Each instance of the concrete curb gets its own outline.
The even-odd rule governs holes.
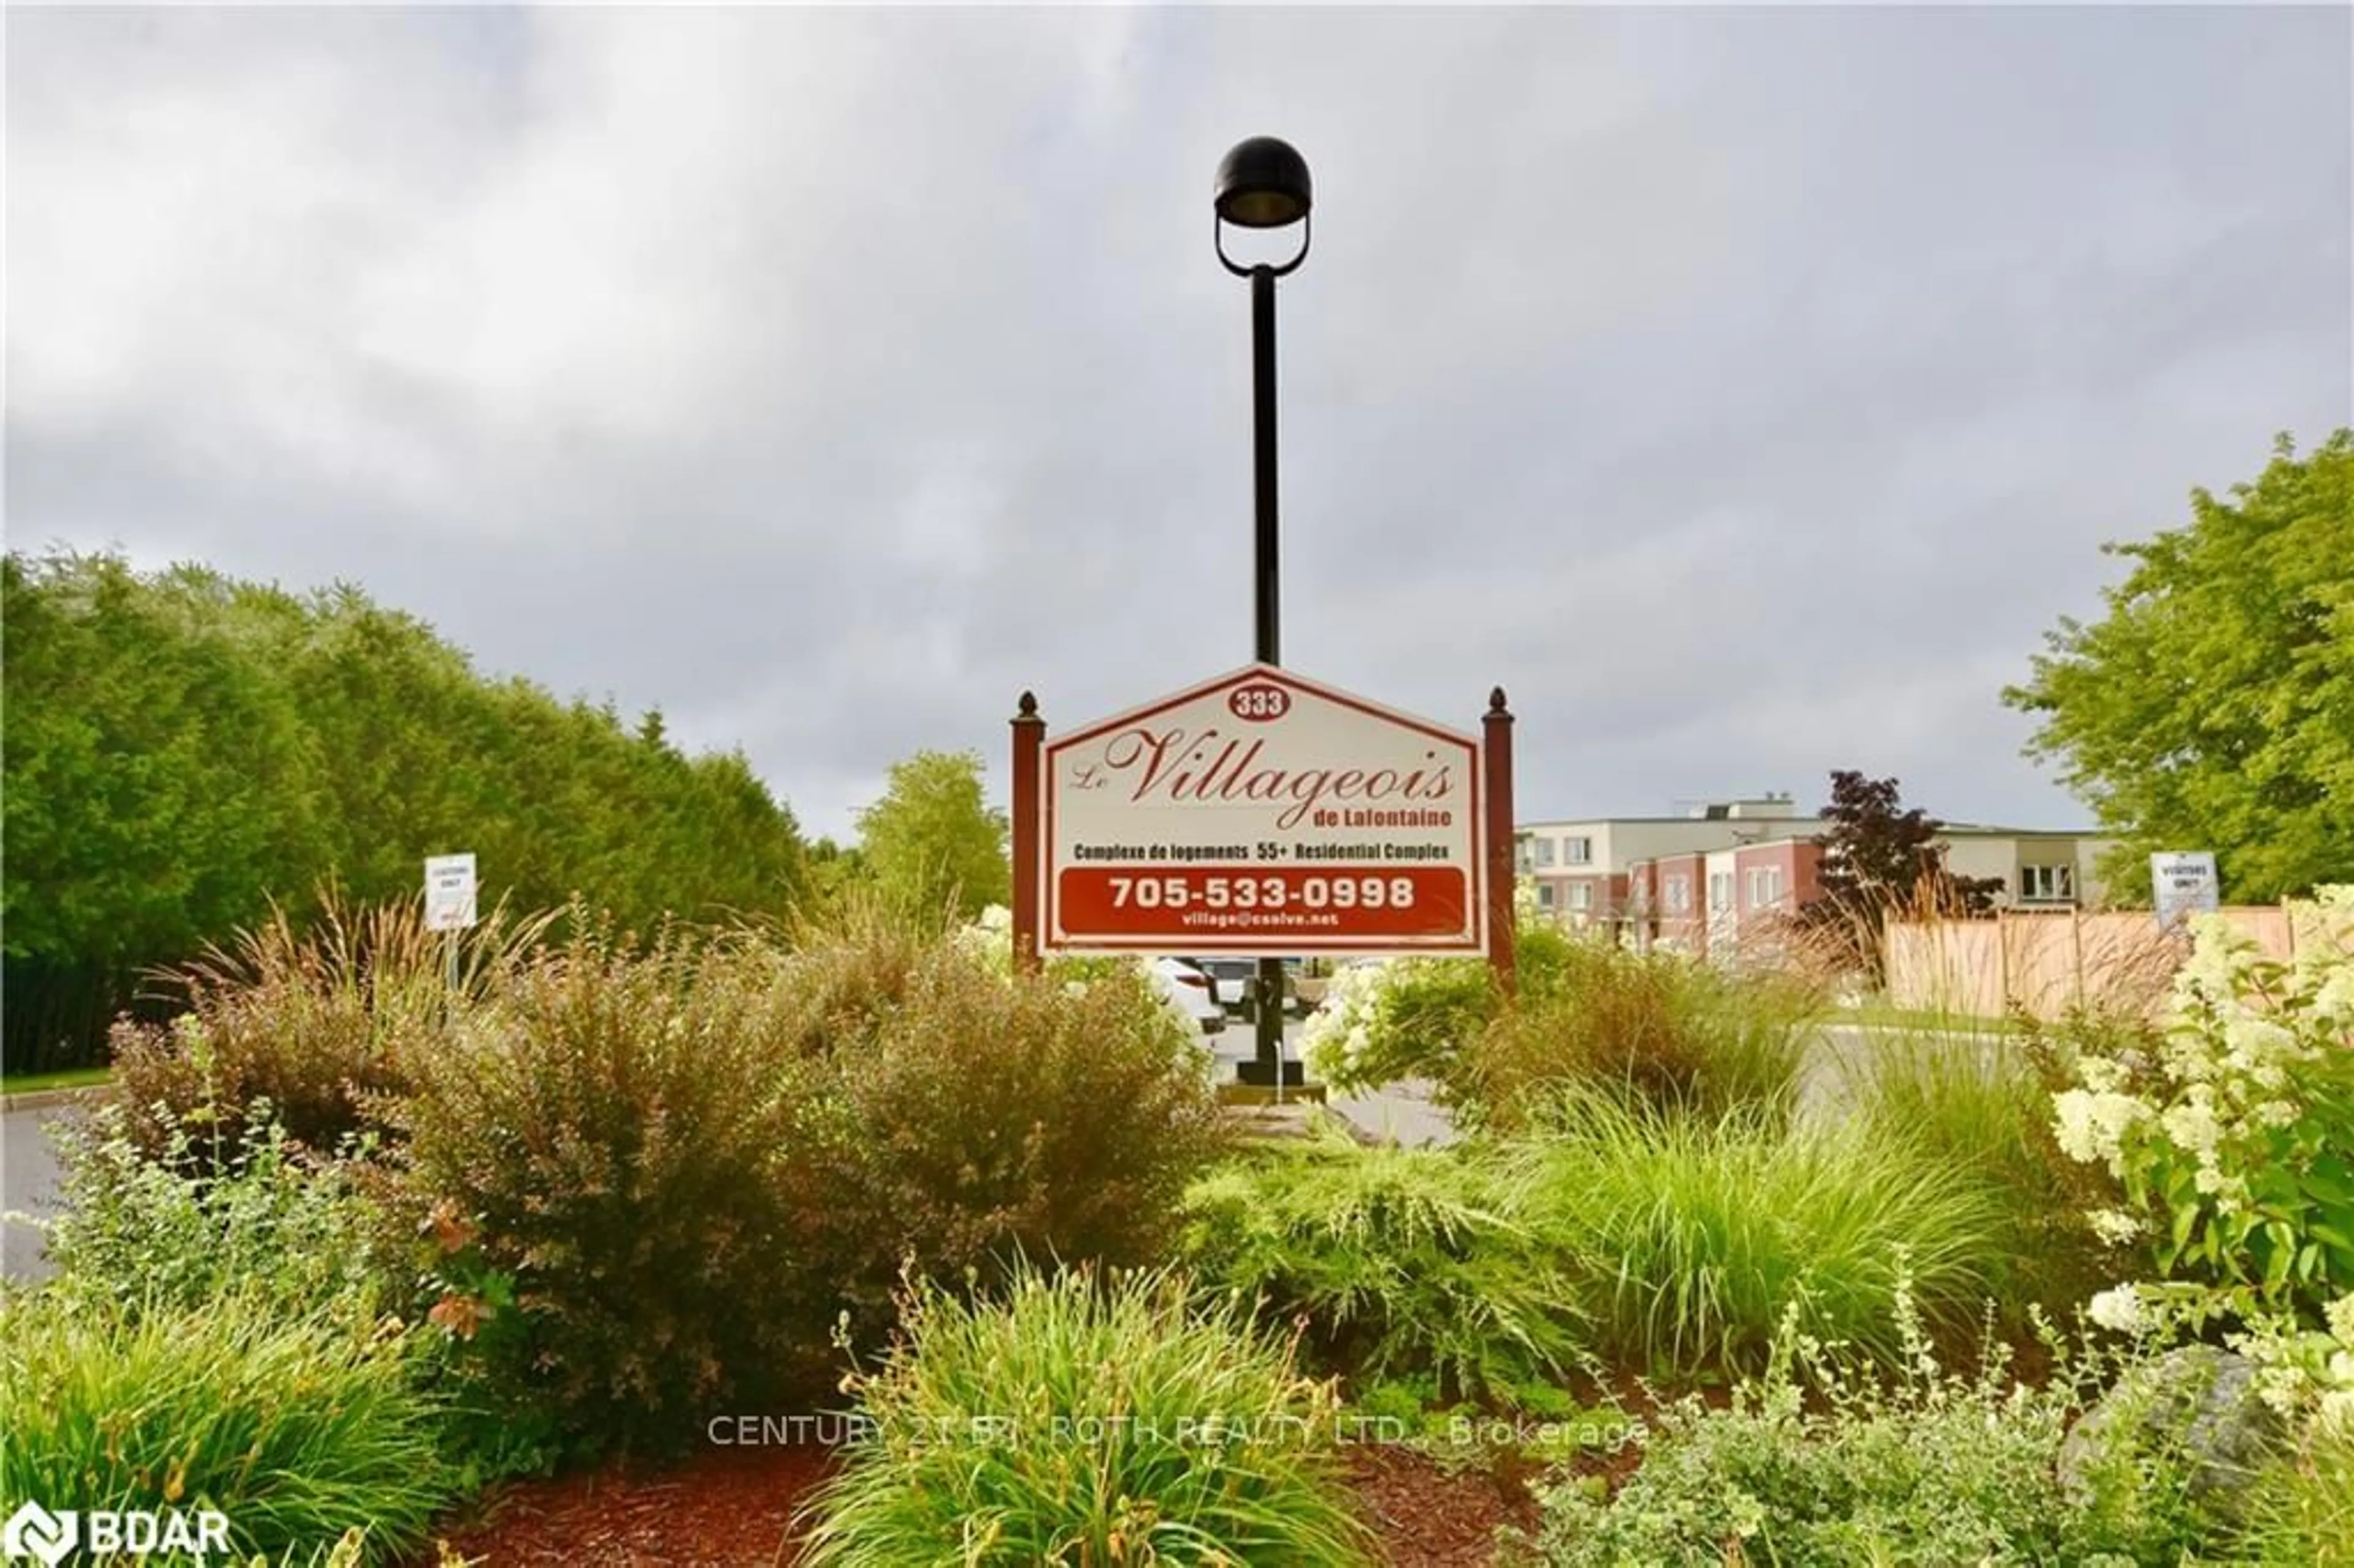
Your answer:
[[[0,1112],[8,1113],[103,1103],[116,1095],[114,1085],[105,1084],[47,1089],[0,1095]]]

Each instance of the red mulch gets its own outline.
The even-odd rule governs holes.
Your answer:
[[[1425,1455],[1401,1446],[1358,1448],[1352,1455],[1351,1479],[1391,1568],[1483,1568],[1492,1561],[1496,1529],[1507,1521],[1533,1531],[1537,1510],[1524,1485],[1477,1469],[1450,1475]]]
[[[643,1473],[617,1468],[510,1487],[485,1503],[482,1519],[450,1532],[449,1548],[489,1568],[779,1568],[797,1560],[788,1540],[793,1515],[810,1490],[832,1472],[831,1451],[814,1446],[715,1447],[677,1469]]]
[[[637,1473],[619,1468],[508,1487],[447,1534],[449,1547],[488,1568],[785,1568],[797,1560],[789,1539],[793,1514],[811,1490],[832,1472],[831,1451],[811,1446],[713,1449],[676,1469]],[[1534,1528],[1535,1505],[1520,1480],[1472,1468],[1450,1475],[1429,1458],[1404,1446],[1366,1446],[1352,1450],[1348,1474],[1393,1568],[1481,1568],[1491,1561],[1494,1531],[1501,1522]]]

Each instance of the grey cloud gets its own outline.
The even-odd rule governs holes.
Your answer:
[[[1564,11],[27,13],[9,23],[10,538],[124,544],[298,584],[347,577],[433,622],[492,669],[668,715],[687,742],[742,746],[814,829],[843,832],[891,760],[924,745],[1001,749],[1013,694],[1028,685],[1066,725],[1242,662],[1249,638],[1247,297],[1209,255],[1208,178],[1228,143],[1262,129],[1292,137],[1318,173],[1316,254],[1282,293],[1286,654],[1309,673],[1462,725],[1500,681],[1521,714],[1522,798],[1535,810],[1637,812],[1724,789],[1816,790],[1833,766],[1899,773],[1918,800],[1951,817],[2068,821],[2082,812],[2016,752],[2026,726],[1996,702],[2056,614],[2094,609],[2102,541],[2178,523],[2188,486],[2244,477],[2283,426],[2315,439],[2354,408],[2349,17],[2342,10]]]

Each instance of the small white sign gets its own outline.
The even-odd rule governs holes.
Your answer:
[[[2153,893],[2158,922],[2161,929],[2177,928],[2191,912],[2212,912],[2220,908],[2220,882],[2212,852],[2165,852],[2150,855]]]
[[[466,929],[477,923],[476,860],[472,853],[429,857],[425,863],[425,920],[428,930],[441,931]]]

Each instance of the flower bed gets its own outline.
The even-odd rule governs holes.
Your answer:
[[[498,1561],[774,1563],[797,1517],[814,1562],[1145,1560],[1478,1563],[1506,1519],[1538,1562],[2170,1560],[2169,1552],[2314,1562],[2349,1541],[2354,1446],[2354,895],[2319,900],[2294,964],[2270,965],[2205,929],[2161,1034],[2087,1022],[2020,1042],[2066,1066],[2061,1091],[1930,1062],[1859,1095],[1841,1126],[1793,1118],[1780,1044],[1801,1013],[1761,985],[1537,941],[1514,1005],[1447,968],[1343,970],[1319,1046],[1360,1077],[1418,1062],[1450,1085],[1471,1134],[1447,1150],[1232,1149],[1193,1046],[1125,963],[1013,976],[998,928],[929,938],[871,920],[825,931],[631,943],[583,920],[562,946],[485,968],[438,1018],[403,986],[372,1016],[360,960],[271,950],[262,984],[221,978],[138,1069],[170,1092],[79,1149],[57,1282],[7,1308],[18,1372],[126,1401],[268,1404],[313,1495],[345,1499],[314,1519],[253,1493],[248,1544],[299,1560],[374,1510],[337,1562],[413,1558],[429,1522]],[[2194,1494],[2195,1466],[2147,1422],[2108,1419],[2078,1429],[2134,1433],[2131,1447],[2059,1463],[2061,1436],[2187,1339],[2244,1353],[2285,1436],[2225,1515]],[[840,1450],[714,1448],[714,1414],[779,1408],[887,1415],[897,1437]],[[54,1491],[96,1406],[19,1389],[4,1478]],[[916,1416],[1065,1417],[1072,1435],[985,1457],[903,1440]],[[1218,1455],[1175,1435],[1234,1405],[1305,1422],[1319,1443]],[[201,1329],[254,1379],[209,1393],[157,1345]],[[126,1449],[106,1502],[169,1499],[174,1456]],[[305,1148],[268,1100],[281,1066],[314,1134],[357,1128],[359,1142]],[[683,1468],[617,1468],[595,1457],[619,1441],[695,1456]],[[1087,1419],[1150,1413],[1167,1434],[1108,1446]],[[322,1077],[302,1046],[311,1026],[371,1077]],[[2023,1335],[2039,1347],[2033,1378],[2011,1373]],[[494,1482],[503,1506],[444,1505]],[[2052,1266],[2006,1267],[2027,1237]]]

